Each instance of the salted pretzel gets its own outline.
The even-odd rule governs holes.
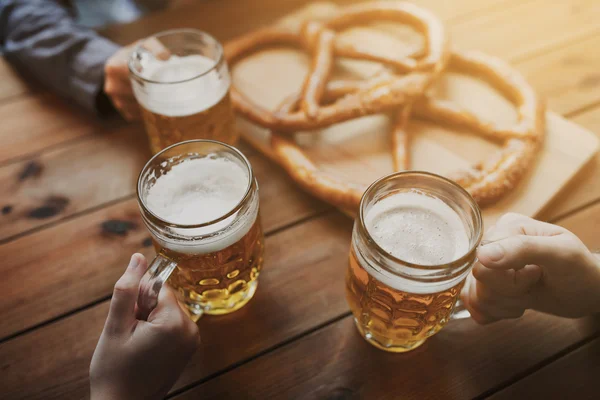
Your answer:
[[[277,45],[285,45],[303,48],[313,54],[313,62],[303,89],[301,110],[288,113],[274,113],[255,104],[232,86],[231,97],[234,108],[244,117],[261,126],[282,132],[292,133],[301,130],[313,130],[360,117],[384,112],[409,103],[420,97],[445,66],[449,56],[447,39],[442,24],[433,14],[410,3],[385,1],[360,4],[346,8],[336,15],[323,21],[308,22],[299,30],[295,31],[279,27],[264,28],[226,44],[225,57],[231,67],[248,55],[262,48]],[[352,25],[381,20],[401,22],[411,25],[425,36],[425,50],[420,58],[398,58],[378,56],[369,52],[337,43],[334,32]],[[407,74],[402,76],[390,75],[384,80],[380,79],[367,81],[355,92],[342,97],[331,104],[319,105],[325,85],[331,73],[334,55],[378,61]]]
[[[518,116],[517,124],[507,128],[499,128],[490,122],[484,121],[472,113],[453,102],[438,99],[425,95],[413,104],[413,117],[443,124],[450,124],[496,141],[504,142],[504,146],[490,160],[474,165],[471,169],[451,174],[449,177],[468,190],[480,205],[492,203],[514,188],[526,171],[542,142],[545,130],[545,108],[533,89],[527,82],[522,75],[500,59],[475,51],[464,52],[454,51],[451,56],[447,69],[477,77],[487,82],[516,105]],[[404,119],[394,129],[392,151],[396,170],[407,169],[408,139]],[[333,98],[350,94],[360,89],[360,83],[337,81],[329,84],[325,91],[325,96]]]
[[[300,93],[290,97],[273,113],[255,106],[233,88],[232,97],[237,110],[249,119],[271,130],[270,153],[297,183],[317,196],[345,210],[357,210],[365,186],[346,182],[319,169],[294,141],[288,139],[283,135],[291,130],[302,130],[328,126],[334,123],[376,112],[392,111],[394,121],[391,137],[393,162],[396,170],[410,169],[410,133],[407,127],[411,117],[452,125],[503,143],[503,147],[491,159],[449,176],[470,192],[480,205],[492,203],[512,189],[522,178],[543,140],[545,129],[545,109],[532,88],[520,74],[499,59],[476,52],[453,52],[450,57],[440,53],[437,57],[430,47],[410,58],[396,60],[391,57],[381,57],[364,50],[347,47],[337,43],[334,31],[348,26],[352,23],[394,18],[384,14],[401,3],[384,3],[368,3],[343,10],[333,18],[303,24],[299,33],[272,28],[259,31],[238,40],[228,47],[230,59],[235,60],[264,45],[279,43],[293,44],[313,51],[313,64]],[[484,121],[455,103],[438,99],[426,93],[428,86],[446,64],[451,70],[483,79],[517,106],[518,120],[514,127],[500,128],[489,122]],[[340,56],[377,61],[394,66],[396,71],[413,71],[400,78],[392,74],[382,74],[366,81],[329,81],[333,56]],[[408,94],[405,82],[399,92],[404,101],[379,108],[367,102],[375,96],[371,90],[394,91],[400,88],[391,84],[402,79],[422,76],[421,69],[427,70],[429,81]],[[348,111],[345,101],[360,104],[366,98],[366,110]],[[334,109],[343,110],[339,117],[331,117]]]

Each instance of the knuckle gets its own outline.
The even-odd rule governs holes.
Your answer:
[[[538,244],[534,237],[526,235],[519,235],[517,240],[514,243],[514,249],[509,249],[519,255],[527,254],[537,249]]]
[[[485,275],[484,266],[478,263],[473,267],[472,274],[475,279],[480,282],[484,280],[485,279]]]
[[[113,291],[113,296],[117,296],[118,297],[124,295],[128,296],[129,295],[135,294],[135,292],[137,288],[129,282],[125,280],[121,279],[115,284]]]

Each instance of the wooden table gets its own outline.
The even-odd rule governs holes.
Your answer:
[[[370,346],[356,333],[344,296],[343,284],[352,220],[297,189],[280,169],[243,144],[261,185],[261,209],[266,232],[267,260],[257,295],[243,310],[225,317],[204,317],[199,321],[203,344],[169,395],[177,399],[198,398],[324,398],[328,399],[373,398],[597,398],[597,381],[600,376],[600,316],[567,320],[529,311],[523,318],[481,327],[470,321],[453,322],[418,350],[405,355],[386,354]],[[153,253],[134,198],[134,184],[139,170],[150,155],[142,128],[116,121],[100,122],[38,87],[25,84],[4,62],[0,63],[0,279],[0,398],[68,399],[88,397],[88,365],[106,316],[113,286],[133,252]],[[548,100],[549,108],[586,127],[600,133],[600,4],[597,0],[549,1],[541,0],[418,0],[444,18],[455,42],[462,48],[478,48],[511,61]],[[212,0],[183,9],[154,14],[132,24],[110,27],[103,32],[115,41],[124,44],[157,31],[177,27],[197,27],[215,34],[222,42],[300,7],[302,0]],[[539,217],[573,230],[590,247],[600,249],[600,158],[596,157]]]

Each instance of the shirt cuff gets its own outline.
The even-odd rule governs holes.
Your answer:
[[[106,39],[99,36],[93,38],[86,43],[84,48],[79,52],[73,60],[71,68],[70,86],[72,98],[87,109],[95,112],[101,115],[107,113],[105,97],[103,92],[104,72],[104,67],[107,59],[121,47]]]

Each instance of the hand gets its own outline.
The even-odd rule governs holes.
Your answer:
[[[171,54],[168,50],[160,41],[153,37],[136,42],[119,50],[108,59],[104,68],[105,72],[104,91],[109,97],[115,107],[124,118],[129,121],[141,120],[141,112],[140,107],[134,95],[129,75],[129,69],[128,65],[129,59],[135,47],[140,45],[153,54],[158,59],[165,60],[169,58]]]
[[[115,107],[124,118],[129,121],[141,120],[141,113],[138,102],[136,101],[129,76],[129,70],[128,65],[129,57],[137,43],[121,48],[106,61],[104,69],[105,74],[104,85],[104,91],[108,96]]]
[[[180,307],[173,293],[168,287],[164,286],[160,292],[157,306],[150,314],[147,321],[136,319],[136,304],[139,283],[147,268],[147,262],[141,254],[134,254],[127,269],[115,286],[107,320],[92,359],[90,370],[90,388],[92,400],[105,399],[162,399],[173,385],[197,347],[199,340],[198,328]]]
[[[513,213],[504,215],[486,234],[477,254],[479,261],[468,278],[461,296],[466,307],[477,322],[483,324],[507,318],[518,318],[529,308],[543,312],[565,317],[579,317],[600,311],[600,259],[590,252],[576,236],[562,227],[542,222]]]

